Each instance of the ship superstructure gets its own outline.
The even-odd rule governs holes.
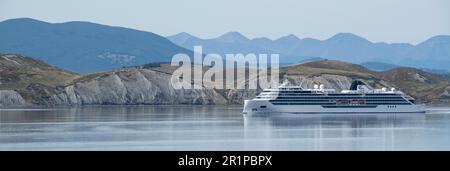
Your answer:
[[[283,85],[277,88],[266,89],[253,99],[245,101],[243,113],[329,113],[415,113],[424,113],[424,106],[415,104],[414,98],[394,88],[389,89],[385,88],[377,89],[372,89],[364,83],[357,80],[352,83],[349,90],[343,90],[339,92],[333,89],[325,89],[323,85],[316,85],[311,89],[304,89],[298,86],[291,86]]]

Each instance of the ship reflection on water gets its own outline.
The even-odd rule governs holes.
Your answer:
[[[371,128],[381,127],[385,128],[388,126],[393,127],[401,125],[406,123],[409,121],[415,121],[424,122],[426,115],[422,113],[400,114],[394,114],[387,113],[383,114],[277,114],[272,116],[269,114],[262,116],[254,116],[244,115],[244,123],[246,127],[250,127],[254,126],[265,127],[281,128],[285,127],[290,128],[294,127],[303,128],[314,128],[322,126],[332,128],[340,128],[344,127],[351,128]]]
[[[433,116],[426,115],[422,113],[400,114],[392,114],[387,113],[383,114],[305,114],[301,115],[295,114],[283,114],[260,116],[244,115],[245,138],[250,139],[260,139],[261,146],[270,147],[277,146],[287,149],[310,150],[417,150],[450,149],[445,143],[450,143],[448,136],[440,137],[435,133],[440,132],[448,132],[448,130],[439,130],[432,128]],[[276,139],[281,140],[278,144],[268,141],[264,141],[267,139]]]

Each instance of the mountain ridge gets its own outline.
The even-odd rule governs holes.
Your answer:
[[[177,53],[192,54],[192,51],[186,49],[178,46],[167,39],[154,33],[137,30],[123,27],[111,26],[88,22],[81,21],[77,21],[61,23],[49,23],[27,18],[22,19],[13,19],[0,22],[0,37],[4,40],[0,42],[0,53],[18,53],[37,58],[57,66],[77,72],[83,72],[104,71],[116,68],[127,66],[139,65],[152,62],[170,61],[172,56]]]
[[[223,34],[218,38],[202,39],[184,32],[165,38],[154,33],[116,26],[111,26],[88,22],[78,21],[59,23],[50,23],[28,18],[21,18],[7,20],[0,22],[0,37],[4,40],[0,42],[0,53],[17,53],[33,57],[62,68],[81,73],[107,71],[116,68],[126,67],[156,62],[169,62],[174,54],[180,53],[191,54],[194,45],[203,45],[203,53],[217,53],[221,55],[232,53],[280,54],[280,64],[293,64],[314,57],[345,61],[353,63],[362,63],[371,61],[388,63],[394,65],[450,71],[450,36],[446,35],[434,36],[418,44],[373,42],[352,33],[338,33],[327,39],[321,40],[310,38],[300,38],[291,34],[273,40],[265,37],[250,39],[236,31]]]
[[[450,71],[450,42],[450,35],[440,35],[434,36],[415,45],[408,43],[397,43],[373,42],[352,33],[337,33],[329,38],[321,40],[310,38],[299,38],[292,34],[286,35],[274,40],[264,37],[258,37],[246,42],[240,40],[235,42],[228,39],[227,44],[217,43],[215,38],[203,39],[196,37],[199,41],[195,42],[196,45],[207,45],[204,49],[207,53],[212,51],[223,54],[231,52],[237,53],[240,51],[258,53],[267,53],[271,52],[280,54],[281,63],[294,63],[305,59],[304,56],[310,56],[347,61],[353,63],[361,63],[374,61],[378,61],[396,65],[401,65],[419,68],[420,67],[435,69],[444,69]],[[166,37],[181,47],[189,49],[195,43],[187,41],[183,42],[176,41],[176,35]],[[246,49],[242,47],[250,47],[252,48]],[[221,49],[227,49],[225,52]]]

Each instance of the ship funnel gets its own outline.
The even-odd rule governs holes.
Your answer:
[[[354,80],[356,81],[353,81],[350,87],[350,90],[358,90],[358,86],[361,85],[366,85],[366,84],[359,80]]]

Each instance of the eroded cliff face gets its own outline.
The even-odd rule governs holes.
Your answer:
[[[11,90],[0,90],[0,107],[10,107],[23,106],[27,104],[20,94],[15,91]]]
[[[128,105],[139,104],[200,104],[204,105],[213,104],[228,104],[227,99],[215,90],[211,89],[184,89],[178,90],[173,88],[170,83],[171,75],[162,72],[146,69],[129,68],[117,71],[99,74],[91,78],[84,80],[78,80],[74,83],[64,88],[58,93],[53,95],[44,102],[48,105],[83,105],[106,104]]]

